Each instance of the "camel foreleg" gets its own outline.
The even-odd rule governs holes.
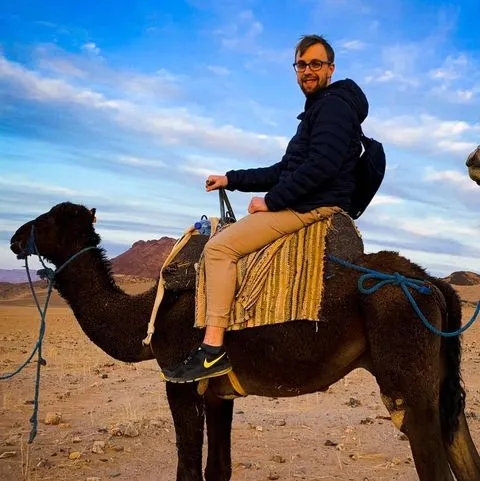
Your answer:
[[[229,481],[231,477],[231,430],[234,400],[225,400],[218,398],[212,391],[208,390],[205,394],[205,402],[208,448],[207,464],[205,471],[205,477],[206,481]]]
[[[182,384],[177,384],[166,382],[166,388],[167,396],[173,419],[176,435],[176,442],[178,458],[177,473],[176,481],[202,481],[202,453],[204,422],[204,398],[198,395],[196,383]]]

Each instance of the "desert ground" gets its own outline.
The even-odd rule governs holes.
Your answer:
[[[158,367],[154,360],[134,365],[115,361],[91,343],[76,322],[70,310],[58,296],[54,295],[48,314],[44,353],[47,364],[42,370],[38,434],[33,444],[27,444],[34,389],[35,367],[33,363],[12,379],[0,381],[0,481],[35,480],[103,481],[113,478],[132,481],[170,481],[175,479],[176,463],[175,433]],[[366,371],[357,370],[325,392],[288,399],[262,398],[252,396],[235,401],[232,441],[233,481],[296,480],[412,481],[417,479],[408,442],[393,425],[381,401],[376,383]],[[12,288],[0,294],[0,374],[11,372],[28,356],[37,338],[40,317],[26,289]],[[463,342],[463,375],[467,391],[467,416],[475,442],[480,449],[480,321],[465,334]],[[480,296],[480,285],[457,287],[464,302],[464,319],[469,319]],[[130,293],[138,293],[152,284],[137,282],[123,282],[122,287]]]

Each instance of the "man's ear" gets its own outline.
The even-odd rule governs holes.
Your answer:
[[[90,208],[90,212],[92,217],[92,223],[96,223],[96,208],[92,208],[91,210]]]

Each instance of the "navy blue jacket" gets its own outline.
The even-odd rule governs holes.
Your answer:
[[[305,212],[323,206],[339,206],[345,210],[349,209],[351,196],[355,185],[354,169],[361,152],[360,137],[360,125],[368,115],[368,101],[359,86],[351,79],[336,82],[306,98],[304,112],[297,117],[300,121],[295,135],[290,141],[281,161],[269,167],[230,171],[226,173],[228,180],[227,189],[248,192],[266,192],[265,201],[269,210],[276,211],[289,208],[299,212]]]

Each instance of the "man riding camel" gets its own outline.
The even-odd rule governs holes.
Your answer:
[[[253,197],[248,207],[249,214],[212,237],[205,246],[204,255],[206,276],[207,326],[202,344],[181,363],[162,370],[167,381],[182,383],[196,381],[225,374],[231,370],[231,365],[223,345],[224,334],[228,324],[236,286],[236,264],[240,258],[260,249],[281,237],[295,232],[319,220],[319,208],[336,206],[344,210],[349,208],[355,184],[355,168],[361,152],[361,124],[368,115],[368,101],[360,88],[354,81],[347,79],[330,83],[335,69],[333,48],[321,35],[305,35],[296,46],[294,67],[298,84],[306,97],[304,112],[297,117],[300,121],[296,133],[290,141],[280,162],[269,167],[230,171],[223,175],[210,175],[205,183],[207,192],[222,188],[247,192],[267,192],[263,197]]]

